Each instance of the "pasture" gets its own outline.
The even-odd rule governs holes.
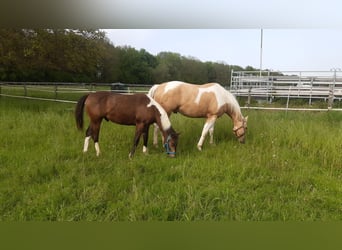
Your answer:
[[[246,144],[239,144],[232,131],[232,122],[226,115],[217,120],[214,135],[215,145],[209,145],[207,138],[203,146],[203,151],[199,152],[196,147],[205,119],[191,119],[177,114],[171,116],[171,122],[177,132],[181,132],[176,158],[171,159],[167,157],[162,147],[156,148],[152,146],[152,126],[149,138],[149,155],[143,155],[141,141],[132,161],[128,157],[134,135],[134,126],[122,126],[103,121],[100,137],[101,156],[96,158],[94,144],[90,142],[88,154],[83,154],[84,132],[77,131],[74,118],[74,104],[69,104],[0,97],[0,221],[204,221],[337,221],[342,219],[342,158],[342,112],[296,112],[243,110],[243,114],[249,116]]]

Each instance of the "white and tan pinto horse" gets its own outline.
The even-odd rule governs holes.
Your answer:
[[[213,138],[214,126],[216,119],[226,113],[232,120],[234,124],[233,131],[240,142],[244,144],[248,117],[244,118],[241,112],[240,107],[235,97],[218,83],[209,83],[201,85],[196,85],[178,81],[173,81],[155,85],[150,89],[148,94],[160,104],[170,117],[172,112],[176,113],[178,112],[188,117],[199,118],[205,117],[207,119],[203,128],[202,133],[197,145],[198,149],[202,151],[202,146],[208,131],[210,135],[210,143],[213,144]],[[153,143],[156,145],[157,141],[158,128],[155,126]]]

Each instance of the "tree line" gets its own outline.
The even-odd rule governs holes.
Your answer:
[[[188,57],[172,52],[161,52],[155,56],[143,49],[138,50],[128,46],[115,46],[106,36],[105,32],[96,29],[0,29],[0,81],[16,81],[57,82],[81,82],[85,83],[92,82],[118,82],[134,84],[154,84],[172,80],[179,80],[194,83],[217,82],[228,85],[230,81],[231,70],[244,70],[242,67],[218,62],[203,62],[193,57]],[[249,65],[245,70],[255,70]]]

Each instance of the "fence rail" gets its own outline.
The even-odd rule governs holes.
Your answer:
[[[342,111],[342,72],[338,71],[302,72],[278,72],[262,71],[236,72],[232,71],[232,76],[230,90],[236,97],[247,99],[245,106],[240,99],[241,108],[248,109],[282,110],[325,111],[331,110]],[[100,90],[124,93],[147,93],[151,85],[112,83],[72,83],[40,82],[0,82],[0,96],[38,100],[71,103],[75,103],[82,95]],[[307,103],[306,107],[302,105],[296,106],[290,104],[296,99],[305,100]],[[315,100],[320,100],[327,104],[319,107],[312,105]],[[272,105],[280,99],[285,100],[285,104],[280,105]]]
[[[82,83],[50,82],[0,82],[0,96],[16,98],[22,98],[34,100],[52,101],[59,102],[72,103],[76,103],[79,98],[84,94],[93,92],[101,90],[102,91],[109,91],[121,93],[143,93],[147,92],[151,85],[132,84],[114,83]]]

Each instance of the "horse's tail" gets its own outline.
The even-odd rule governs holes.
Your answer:
[[[148,94],[151,98],[154,98],[154,95],[156,90],[159,86],[160,85],[156,84],[152,86],[149,91]]]
[[[76,124],[78,129],[81,130],[83,129],[83,113],[85,102],[88,96],[89,95],[84,95],[86,96],[81,97],[77,103],[76,106],[75,110],[75,114]]]

